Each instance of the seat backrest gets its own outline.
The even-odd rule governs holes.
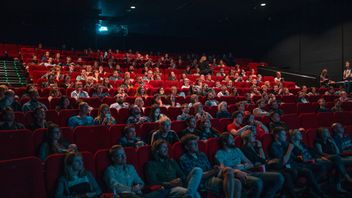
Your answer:
[[[304,114],[300,114],[299,117],[300,123],[300,127],[302,127],[306,129],[313,128],[318,128],[319,126],[316,114],[314,113],[302,113]]]
[[[79,126],[75,128],[73,133],[74,143],[77,144],[79,150],[82,151],[89,151],[93,153],[100,149],[105,149],[109,148],[110,144],[109,143],[109,137],[108,128],[105,126]]]
[[[291,114],[287,115],[285,114],[281,116],[281,120],[285,122],[288,126],[291,129],[295,129],[300,127],[300,123],[298,119],[298,116],[295,114]]]
[[[350,125],[352,124],[351,113],[349,112],[334,112],[333,115],[334,122],[338,122],[344,125]]]
[[[118,124],[126,124],[127,120],[130,115],[130,110],[127,108],[121,108],[120,110],[119,108],[118,115],[118,119],[116,120]]]
[[[260,137],[260,141],[262,142],[262,146],[264,151],[266,155],[270,155],[269,154],[270,147],[273,141],[273,136],[270,134],[264,134],[264,135]]]
[[[79,112],[79,110],[77,109],[64,109],[66,110],[61,110],[59,113],[59,123],[58,123],[60,127],[62,127],[67,126],[67,125],[69,118],[73,116],[78,114]]]
[[[139,175],[143,178],[145,178],[144,169],[145,165],[148,161],[152,159],[151,148],[150,144],[145,146],[139,147],[137,150],[137,154],[138,158],[137,163],[138,161],[138,165],[135,167]]]
[[[0,131],[0,144],[2,148],[1,150],[0,148],[0,160],[10,159],[24,157],[29,156],[33,156],[34,154],[34,149],[32,136],[32,132],[26,129],[21,129],[19,130],[6,130]]]
[[[280,105],[280,107],[284,112],[286,114],[296,114],[297,112],[297,108],[296,103],[284,103]]]
[[[214,164],[215,162],[215,155],[217,151],[220,147],[220,143],[219,138],[210,138],[209,140],[208,138],[207,145],[207,155],[210,162]]]
[[[0,181],[1,185],[0,189],[2,197],[13,198],[19,197],[38,198],[43,198],[47,197],[45,188],[43,171],[41,162],[38,158],[34,157],[26,157],[17,159],[0,161]]]
[[[330,127],[333,123],[334,122],[333,119],[333,113],[329,112],[324,112],[326,113],[317,113],[316,116],[317,114],[318,123],[320,127]]]
[[[186,128],[187,126],[185,121],[172,121],[171,125],[171,129],[175,131],[177,133],[178,133]]]
[[[122,137],[124,129],[127,125],[128,124],[115,124],[117,125],[112,125],[109,130],[109,134],[110,146],[114,146],[112,145],[118,144],[118,141],[119,143],[121,137]]]

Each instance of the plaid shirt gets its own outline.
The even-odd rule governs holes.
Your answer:
[[[207,157],[204,153],[200,152],[194,154],[196,155],[194,156],[188,153],[184,153],[180,158],[180,166],[183,171],[187,174],[194,168],[197,167],[201,168],[204,172],[209,170],[212,169],[211,165]]]

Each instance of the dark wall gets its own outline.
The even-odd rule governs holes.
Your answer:
[[[261,58],[266,60],[274,66],[288,68],[288,70],[307,74],[319,75],[322,68],[327,68],[329,72],[330,77],[336,80],[341,80],[344,61],[352,59],[352,24],[350,8],[348,1],[332,1],[323,5],[313,5],[303,4],[298,12],[289,16],[284,17],[279,21],[273,21],[268,27],[266,34],[268,49]]]

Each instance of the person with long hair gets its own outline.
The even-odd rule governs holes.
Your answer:
[[[116,122],[115,118],[111,116],[110,110],[108,105],[106,104],[101,104],[99,108],[98,116],[94,119],[94,124],[97,125],[104,125],[109,126],[115,124],[116,124]]]
[[[62,110],[67,109],[72,109],[72,106],[69,98],[65,95],[61,96],[57,105],[55,108],[56,111],[59,112]]]
[[[31,113],[33,118],[33,122],[30,124],[28,128],[32,130],[35,130],[41,128],[47,128],[48,124],[49,123],[45,120],[46,116],[45,109],[44,109],[41,107],[36,107],[38,108],[34,109],[32,113]]]
[[[161,111],[159,105],[155,104],[153,105],[152,106],[150,112],[149,118],[150,122],[158,122],[163,115],[160,111]]]
[[[71,144],[66,140],[62,138],[62,134],[60,129],[59,126],[53,123],[49,123],[48,130],[46,134],[45,133],[45,138],[40,147],[39,152],[39,158],[44,161],[48,155],[52,154],[59,153],[65,153],[77,150],[77,146],[75,144]]]
[[[64,161],[64,174],[59,178],[58,183],[56,190],[55,197],[99,197],[102,193],[101,189],[90,171],[87,171],[84,166],[83,159],[82,155],[77,152],[70,152],[66,154]]]

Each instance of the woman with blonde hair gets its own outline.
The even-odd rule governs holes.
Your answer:
[[[99,108],[98,116],[94,119],[94,124],[97,125],[107,125],[107,126],[111,125],[116,124],[116,122],[115,118],[111,116],[110,110],[108,105],[106,104],[101,104]]]

